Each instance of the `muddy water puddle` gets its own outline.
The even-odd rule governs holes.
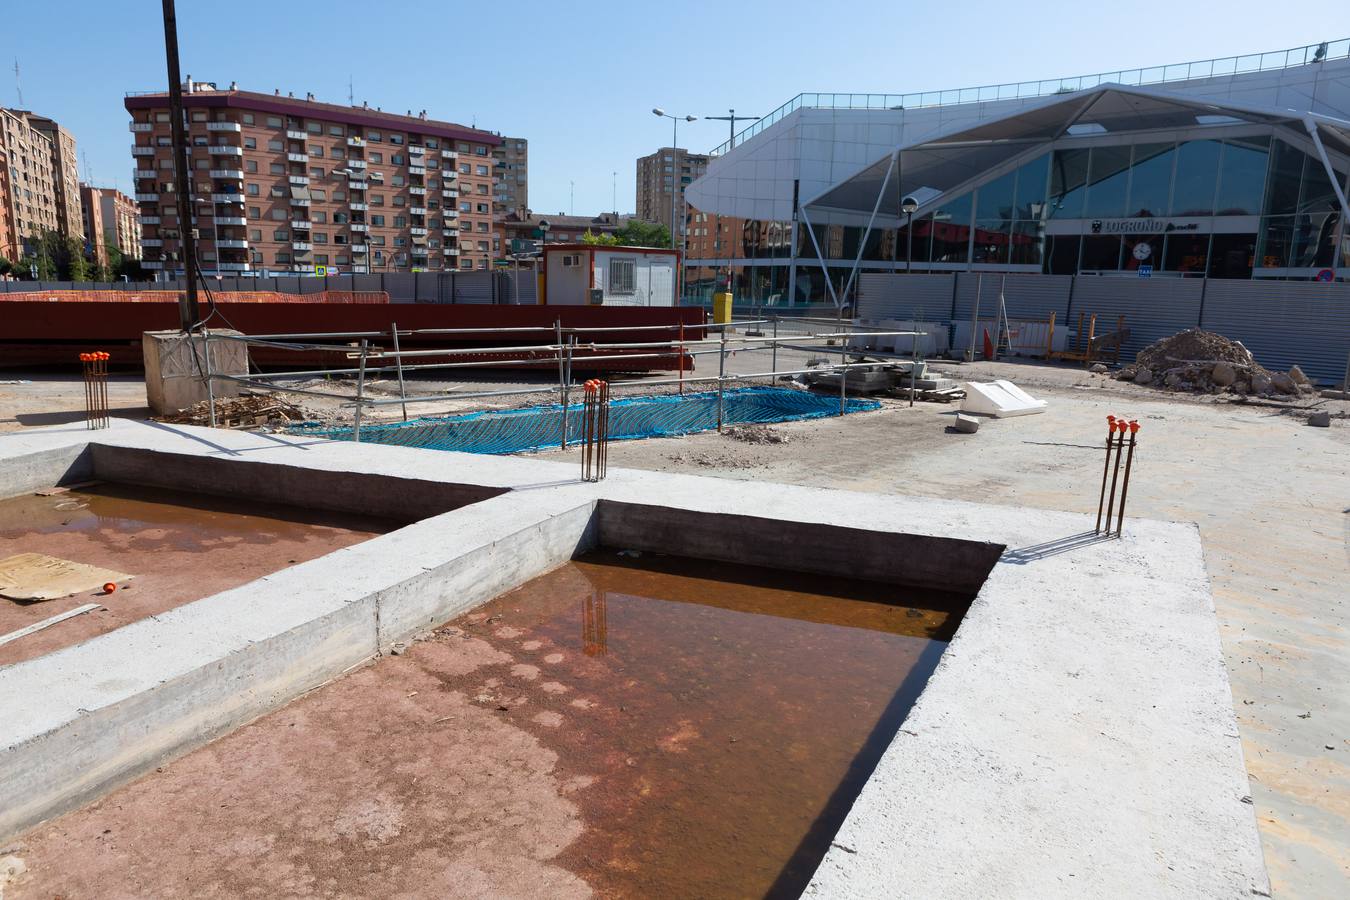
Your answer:
[[[49,496],[27,495],[0,500],[0,558],[30,551],[133,575],[112,594],[97,591],[34,603],[18,603],[0,598],[0,633],[7,633],[93,601],[104,607],[0,646],[0,666],[30,659],[156,613],[195,600],[400,527],[403,523],[382,518],[334,513],[193,493],[110,483],[99,483]]]
[[[443,678],[446,686],[525,729],[559,756],[555,776],[579,812],[585,828],[555,859],[606,897],[795,897],[804,888],[860,789],[933,671],[967,604],[966,598],[885,585],[647,555],[632,556],[604,550],[588,554],[497,599],[453,624],[450,634],[483,639],[510,659]]]

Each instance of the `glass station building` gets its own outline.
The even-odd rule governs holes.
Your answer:
[[[1350,280],[1350,235],[1346,198],[1350,185],[1350,39],[1288,51],[1067,79],[912,95],[801,95],[718,150],[707,174],[689,187],[687,294],[697,297],[730,273],[738,302],[785,305],[848,300],[841,296],[860,272],[1008,272],[1121,277]]]

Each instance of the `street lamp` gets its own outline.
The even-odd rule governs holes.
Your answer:
[[[676,251],[676,212],[675,195],[677,188],[676,174],[672,165],[671,223],[670,228],[671,249]],[[678,123],[681,118],[667,113],[661,108],[652,108],[652,112],[655,116],[672,119],[673,125],[672,149],[678,151]],[[683,117],[684,121],[691,123],[698,120],[696,116],[688,115]]]
[[[918,203],[913,196],[905,196],[901,202],[900,209],[906,216],[907,249],[906,266],[906,273],[910,274],[912,263],[912,216],[918,207]]]

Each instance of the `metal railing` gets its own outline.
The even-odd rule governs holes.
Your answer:
[[[722,155],[800,108],[863,109],[914,109],[992,101],[1034,98],[1083,90],[1106,84],[1141,86],[1290,68],[1328,60],[1350,57],[1350,38],[1282,50],[1053,79],[1036,80],[904,94],[840,93],[801,93],[711,151],[710,156]]]

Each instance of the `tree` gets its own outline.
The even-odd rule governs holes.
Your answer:
[[[0,276],[7,276],[14,272],[14,264],[5,257],[0,254]]]
[[[593,233],[589,229],[582,235],[581,242],[584,244],[596,246],[618,246],[621,242],[615,234],[607,233]]]
[[[74,238],[68,237],[61,241],[62,248],[61,259],[64,265],[63,279],[75,282],[89,280],[88,267],[81,242]]]
[[[626,246],[669,248],[671,244],[671,233],[666,225],[643,222],[636,219],[631,219],[615,234],[619,244]]]

